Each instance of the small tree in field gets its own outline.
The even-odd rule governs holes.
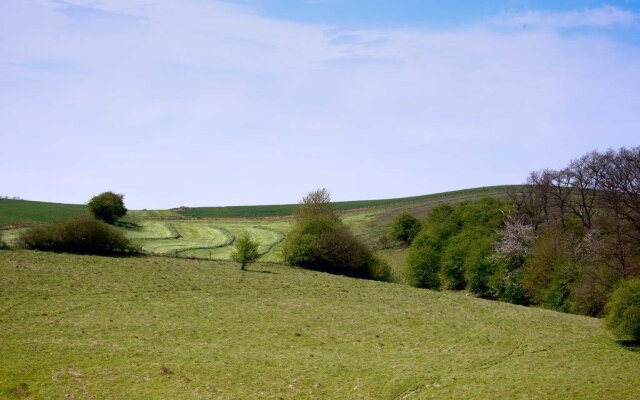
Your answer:
[[[123,202],[124,195],[115,193],[108,191],[95,196],[88,201],[88,207],[91,213],[98,219],[110,224],[113,224],[122,216],[126,215],[127,211]]]
[[[405,212],[403,212],[396,217],[390,228],[390,234],[393,239],[400,241],[407,245],[409,245],[421,230],[422,226],[419,220],[413,216]]]
[[[241,269],[245,270],[247,265],[252,263],[256,261],[261,255],[258,251],[258,245],[256,242],[252,241],[248,233],[245,232],[241,237],[236,240],[234,246],[234,250],[231,255],[231,259],[235,262],[241,264]]]

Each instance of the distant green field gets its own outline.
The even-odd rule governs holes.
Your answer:
[[[5,225],[43,223],[48,223],[57,221],[86,213],[86,205],[52,203],[33,201],[20,200],[0,199],[0,226]]]
[[[291,204],[280,206],[260,206],[197,208],[181,212],[169,210],[148,210],[130,211],[125,220],[129,228],[121,227],[124,233],[148,253],[162,255],[228,260],[231,255],[233,240],[245,230],[259,243],[263,261],[282,262],[280,253],[281,243],[289,229],[288,216],[296,205]],[[378,247],[380,239],[385,235],[392,220],[399,213],[405,211],[423,219],[431,208],[446,203],[456,203],[467,200],[475,200],[487,196],[505,200],[507,186],[495,186],[404,198],[342,202],[334,203],[342,213],[342,219],[356,234],[374,248]],[[42,223],[57,220],[79,213],[86,212],[84,206],[7,200],[6,205],[0,202],[0,213],[15,223]],[[20,229],[0,231],[7,242],[15,245]],[[399,271],[403,267],[394,258],[390,264]],[[398,272],[396,281],[403,282]],[[13,212],[18,205],[21,211]],[[225,216],[234,216],[234,218],[222,218]],[[33,215],[30,219],[24,215]],[[279,218],[264,218],[275,216]]]
[[[486,187],[469,189],[425,195],[401,198],[373,200],[364,200],[335,202],[334,205],[340,211],[345,211],[363,208],[416,203],[427,203],[439,201],[445,201],[448,199],[462,197],[472,199],[490,195],[497,192],[503,193],[506,189],[513,186],[492,186]],[[281,217],[291,215],[297,204],[286,204],[284,205],[229,206],[227,207],[196,207],[181,211],[177,211],[177,213],[186,217],[215,218],[250,218]]]
[[[401,285],[346,278],[274,264],[253,266],[243,273],[235,263],[147,257],[117,258],[66,255],[27,251],[0,251],[0,398],[67,399],[545,399],[637,399],[640,386],[640,352],[621,346],[605,331],[600,320],[467,297],[459,293],[422,290]]]
[[[122,229],[128,237],[141,246],[143,251],[152,254],[213,259],[229,259],[232,251],[234,239],[244,232],[249,233],[253,240],[259,243],[259,252],[263,254],[261,261],[281,261],[279,246],[289,228],[289,222],[285,220],[271,221],[231,220],[218,220],[212,221],[190,220],[144,220],[139,222],[137,229]]]

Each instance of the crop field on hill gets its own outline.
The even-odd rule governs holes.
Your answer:
[[[273,264],[254,265],[245,273],[229,262],[146,257],[116,258],[55,254],[27,251],[0,251],[0,398],[13,398],[17,393],[32,398],[244,399],[248,398],[283,399],[423,399],[434,398],[461,399],[532,398],[559,399],[636,399],[640,382],[640,353],[615,342],[596,319],[488,301],[453,293],[415,289],[408,286],[345,278]]]
[[[75,204],[66,204],[31,201],[22,200],[0,199],[0,226],[18,224],[49,223],[86,213],[86,206]]]
[[[196,220],[143,220],[137,224],[139,228],[135,229],[124,229],[125,233],[147,253],[183,257],[193,257],[211,259],[229,259],[235,239],[245,231],[249,233],[253,239],[259,243],[259,252],[263,254],[261,261],[277,261],[281,260],[278,250],[288,228],[288,221],[250,221],[234,220],[228,221],[218,220],[214,221]]]
[[[435,204],[462,199],[472,200],[487,196],[492,196],[497,193],[504,194],[506,189],[513,186],[492,186],[425,195],[401,198],[372,200],[363,200],[335,202],[334,206],[340,211],[347,211],[365,208],[391,206],[410,208],[418,204]],[[291,215],[297,204],[279,205],[236,206],[220,207],[195,207],[176,212],[184,217],[193,218],[250,218],[281,217]]]

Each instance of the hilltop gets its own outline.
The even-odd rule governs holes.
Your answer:
[[[218,218],[248,218],[285,217],[290,216],[297,203],[277,205],[227,206],[213,207],[183,207],[167,210],[131,210],[132,216],[138,219],[169,219],[184,218],[188,219],[201,218],[213,219]],[[342,201],[333,203],[337,209],[344,212],[361,209],[402,206],[418,210],[444,201],[451,202],[477,199],[484,196],[503,196],[506,189],[513,186],[506,185],[466,189],[411,197],[371,200]],[[4,199],[0,198],[0,226],[18,224],[49,223],[81,214],[86,213],[86,206],[82,204],[67,204],[25,200]]]

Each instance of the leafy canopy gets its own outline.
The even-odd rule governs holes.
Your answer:
[[[342,223],[337,212],[331,203],[329,192],[324,189],[320,189],[310,193],[302,199],[294,214],[293,225],[283,244],[283,257],[287,263],[305,268],[355,277],[379,279],[383,280],[388,278],[388,268],[382,261],[377,259],[363,242],[353,234],[347,226]]]
[[[422,226],[419,220],[407,212],[403,212],[396,217],[390,228],[390,236],[394,239],[409,245],[421,230]]]
[[[250,239],[250,235],[245,231],[235,242],[234,246],[234,250],[231,255],[231,259],[235,262],[241,264],[241,269],[244,270],[248,264],[250,264],[258,260],[261,255],[258,250],[258,244]]]
[[[95,196],[88,201],[88,207],[91,213],[98,219],[110,224],[113,224],[122,216],[126,215],[127,211],[123,202],[124,195],[115,193],[108,191]]]
[[[607,327],[618,336],[622,338],[640,341],[640,279],[632,279],[627,281],[614,291],[606,307],[608,313],[605,320]]]

